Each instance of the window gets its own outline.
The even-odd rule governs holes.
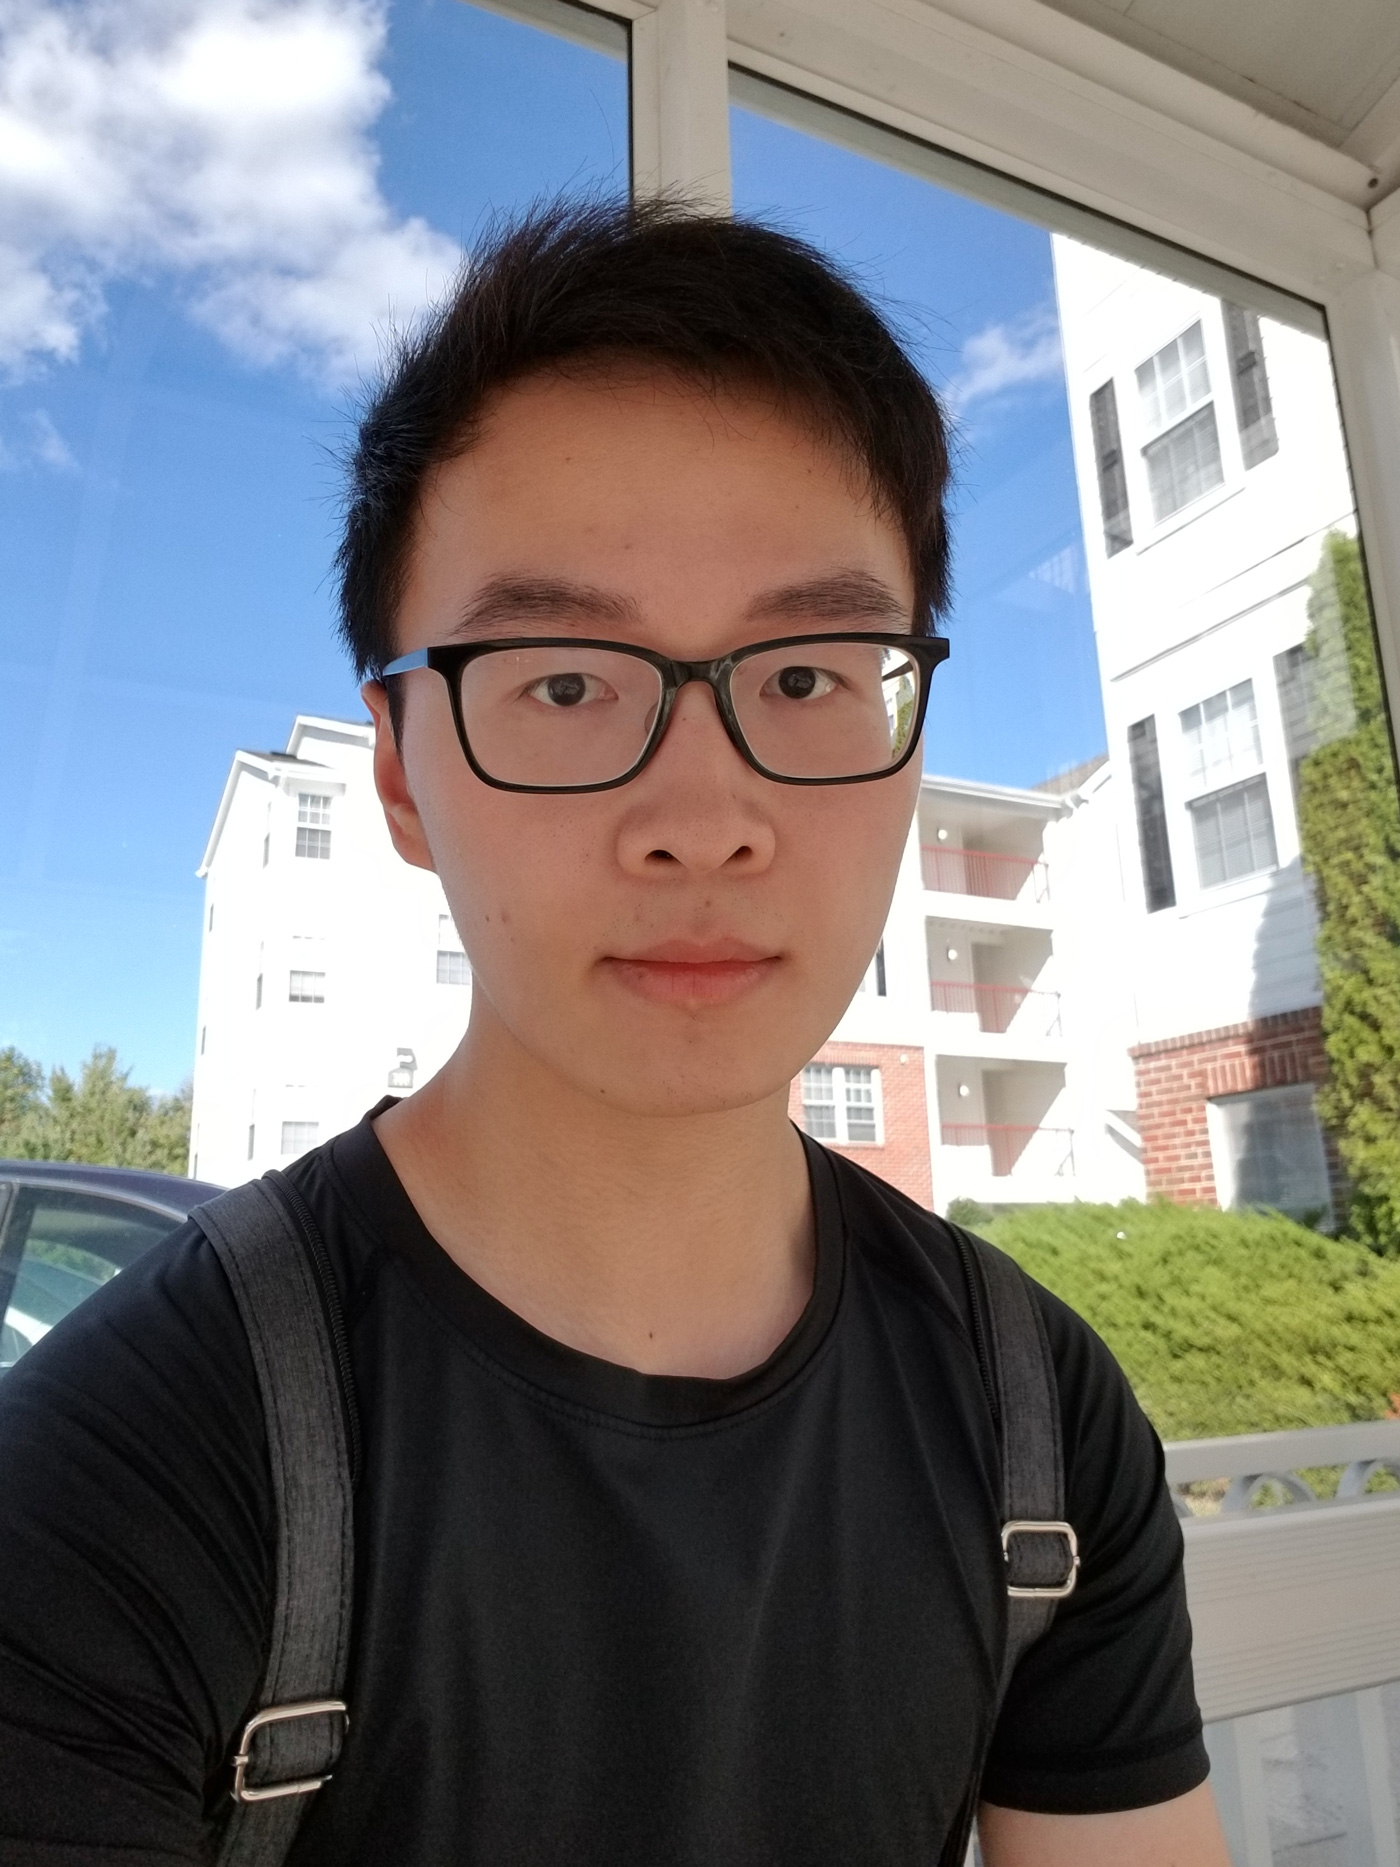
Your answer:
[[[207,921],[208,929],[211,933],[214,926],[214,904],[211,902],[208,909],[208,917]]]
[[[883,940],[881,940],[870,965],[857,988],[859,995],[873,991],[877,997],[887,997],[887,986],[885,952]]]
[[[1248,470],[1279,451],[1258,316],[1256,312],[1226,301],[1222,304],[1227,342],[1231,364],[1243,462]]]
[[[254,1157],[255,1143],[255,1124],[249,1124],[247,1131],[247,1159],[251,1161]]]
[[[331,796],[324,794],[300,793],[298,797],[298,816],[295,851],[296,856],[312,859],[329,859],[331,846],[330,817]]]
[[[1246,680],[1182,711],[1180,718],[1187,749],[1189,779],[1200,788],[1209,789],[1261,768],[1262,752],[1252,681]]]
[[[834,1141],[839,1144],[878,1145],[881,1141],[880,1071],[872,1066],[811,1064],[802,1073],[803,1126],[808,1135],[815,1139]]]
[[[286,1156],[299,1154],[317,1144],[319,1128],[318,1121],[283,1121],[281,1125],[281,1155]]]
[[[262,867],[268,866],[270,855],[270,847],[271,839],[269,830],[264,836],[262,848]]]
[[[293,1003],[308,1003],[319,1004],[324,1002],[325,972],[293,971],[289,974],[289,1001]]]
[[[207,1033],[207,1026],[202,1026],[200,1032],[199,1051],[202,1056],[205,1052]]]
[[[1149,716],[1128,727],[1128,748],[1147,910],[1152,913],[1175,905],[1174,877],[1164,800],[1155,716]]]
[[[1090,395],[1091,424],[1106,553],[1112,556],[1132,544],[1132,533],[1125,468],[1121,444],[1115,385],[1111,379]]]
[[[1146,425],[1157,436],[1143,448],[1155,518],[1160,523],[1224,481],[1213,402],[1209,402],[1210,380],[1199,321],[1140,366],[1136,373]]]
[[[1266,778],[1261,777],[1193,801],[1189,806],[1192,818],[1200,887],[1209,888],[1276,868],[1276,847]]]
[[[255,1009],[261,1009],[263,994],[263,976],[261,973],[256,977],[255,986]]]
[[[1330,1216],[1332,1202],[1326,1151],[1310,1084],[1219,1098],[1209,1103],[1208,1116],[1217,1197],[1222,1207],[1267,1207],[1313,1223]]]
[[[461,986],[470,983],[470,969],[454,922],[450,914],[439,914],[438,921],[436,967],[436,980],[439,985]]]

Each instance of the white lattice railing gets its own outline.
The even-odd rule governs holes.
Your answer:
[[[1400,1491],[1368,1489],[1387,1474],[1400,1480],[1400,1421],[1378,1421],[1340,1427],[1173,1444],[1166,1448],[1166,1473],[1183,1517],[1197,1687],[1206,1723],[1213,1781],[1236,1867],[1400,1867],[1397,1821],[1400,1748]],[[1334,1495],[1320,1496],[1314,1475],[1336,1473]],[[1287,1500],[1270,1509],[1258,1505],[1270,1496]]]

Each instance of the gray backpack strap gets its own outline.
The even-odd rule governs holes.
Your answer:
[[[266,1424],[277,1524],[275,1596],[268,1656],[255,1711],[244,1727],[232,1756],[233,1784],[215,1858],[221,1867],[281,1867],[312,1796],[332,1772],[349,1723],[343,1695],[348,1666],[353,1595],[353,1453],[358,1437],[343,1320],[324,1246],[296,1190],[280,1174],[241,1186],[196,1209],[190,1216],[213,1245],[234,1292],[255,1365]]]
[[[1015,1668],[1030,1645],[1048,1630],[1059,1602],[1075,1590],[1080,1559],[1074,1530],[1066,1520],[1065,1481],[1057,1382],[1048,1339],[1023,1273],[1010,1257],[980,1239],[972,1239],[985,1293],[990,1355],[999,1406],[1003,1480],[1002,1550],[1006,1562],[1008,1631],[1000,1688],[1003,1698]]]

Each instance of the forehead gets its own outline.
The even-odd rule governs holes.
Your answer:
[[[879,577],[904,601],[913,595],[904,536],[872,499],[867,480],[845,450],[760,390],[700,385],[659,367],[620,365],[533,376],[500,392],[488,406],[473,445],[429,474],[421,495],[401,617],[400,646],[412,646],[483,583],[501,576],[566,577],[625,588],[644,607],[681,601],[719,609],[745,604],[756,587],[813,577],[838,565]]]

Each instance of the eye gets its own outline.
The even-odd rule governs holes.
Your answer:
[[[800,701],[822,696],[833,691],[837,683],[829,673],[815,667],[800,664],[784,667],[769,678],[761,691],[766,695],[775,695],[789,700]]]
[[[577,671],[561,671],[542,678],[530,684],[524,692],[542,705],[553,708],[575,708],[588,701],[598,701],[606,698],[612,693],[607,683],[598,677]]]

